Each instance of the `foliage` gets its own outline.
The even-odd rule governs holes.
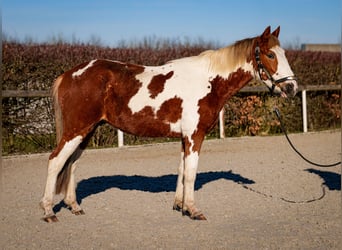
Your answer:
[[[337,52],[325,52],[317,51],[319,52],[307,51],[287,51],[286,55],[291,66],[295,74],[298,78],[301,85],[312,85],[333,84],[337,84],[341,82],[341,53]]]
[[[149,44],[142,44],[135,48],[124,47],[118,48],[101,47],[93,45],[87,45],[77,44],[75,45],[62,43],[56,44],[23,44],[5,41],[2,45],[3,55],[2,73],[3,77],[3,89],[15,89],[38,90],[48,89],[56,77],[66,71],[78,64],[96,58],[103,58],[148,65],[160,65],[173,59],[196,55],[205,50],[214,48],[210,43],[197,44],[191,47],[189,44],[172,44],[172,46],[149,46]],[[287,52],[287,57],[292,68],[302,85],[315,85],[331,83],[339,83],[341,79],[341,53],[331,52],[322,52],[296,51],[292,50]]]
[[[118,48],[100,47],[92,45],[83,45],[59,44],[55,45],[45,44],[28,45],[13,43],[3,42],[3,63],[2,67],[3,81],[3,89],[38,90],[49,89],[55,78],[64,72],[81,63],[97,58],[109,59],[139,64],[152,65],[160,65],[173,59],[190,56],[198,54],[207,48],[200,45],[189,47],[186,45],[182,46],[168,47],[159,50],[155,50],[148,46],[136,48]]]
[[[2,46],[3,55],[2,72],[4,90],[49,90],[55,78],[59,75],[80,63],[96,58],[103,58],[147,65],[160,65],[173,59],[195,55],[205,50],[216,48],[213,44],[201,42],[195,44],[183,43],[174,43],[166,41],[159,43],[155,41],[151,44],[148,40],[137,44],[133,47],[127,46],[123,43],[121,48],[113,48],[82,44],[69,44],[58,41],[54,44],[26,44],[3,41]],[[50,98],[4,98],[2,102],[3,118],[3,153],[5,154],[51,151],[55,143],[53,112]],[[225,132],[227,136],[262,135],[281,133],[279,123],[274,115],[272,110],[274,106],[278,106],[282,113],[290,132],[298,132],[302,130],[301,105],[301,98],[297,97],[289,101],[277,98],[272,98],[267,94],[250,95],[240,93],[227,101],[225,108]],[[337,84],[341,82],[341,54],[328,52],[308,52],[291,50],[287,52],[289,62],[301,85]],[[308,97],[309,130],[317,130],[340,127],[341,110],[340,101],[340,91],[311,92]],[[94,147],[117,146],[117,131],[106,124],[97,128],[90,142],[90,146]],[[132,135],[125,135],[125,143],[130,145],[169,140],[163,139],[140,138]],[[217,137],[219,133],[217,125],[207,137]]]

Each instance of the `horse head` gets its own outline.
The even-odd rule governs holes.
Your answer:
[[[257,76],[269,88],[272,94],[278,94],[284,97],[292,97],[296,95],[298,87],[296,79],[285,55],[284,49],[280,47],[280,43],[278,39],[280,31],[280,27],[279,27],[271,33],[271,29],[269,25],[262,34],[255,39],[254,44],[254,69],[258,72]]]

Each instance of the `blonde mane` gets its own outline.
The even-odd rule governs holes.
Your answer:
[[[167,62],[166,64],[174,63],[179,62],[196,61],[200,61],[205,62],[208,66],[208,71],[215,75],[219,74],[223,76],[228,76],[228,75],[252,60],[254,55],[253,48],[255,40],[261,37],[254,37],[237,41],[229,46],[225,47],[215,50],[208,50],[204,51],[197,56],[193,56],[176,59]],[[267,45],[260,40],[262,46],[266,46],[266,49],[271,48],[275,46],[280,46],[278,38],[272,34],[269,38]]]
[[[253,42],[254,38],[249,38],[242,40],[238,41],[231,45],[217,50],[210,50],[202,52],[199,56],[208,58],[210,62],[209,70],[213,72],[222,73],[231,72],[235,70],[237,66],[241,65],[245,62],[247,62],[247,60],[251,55],[251,51],[253,46]]]

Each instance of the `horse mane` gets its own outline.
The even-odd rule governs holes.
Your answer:
[[[238,65],[242,65],[247,59],[250,56],[253,44],[253,38],[248,38],[243,40],[238,41],[233,44],[223,48],[216,50],[208,50],[203,52],[198,56],[202,57],[206,57],[210,60],[209,66],[209,70],[215,72],[220,73],[233,72]]]
[[[209,64],[209,69],[210,71],[223,74],[232,72],[239,66],[250,60],[253,48],[254,40],[258,38],[256,37],[252,38],[248,38],[241,40],[237,41],[233,44],[223,48],[216,50],[208,50],[201,53],[198,57],[205,57],[209,58],[210,63]],[[280,45],[277,37],[271,35],[268,44],[269,48],[270,48],[276,45]]]

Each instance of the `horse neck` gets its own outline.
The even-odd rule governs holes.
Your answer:
[[[255,77],[255,71],[253,67],[253,55],[252,51],[253,45],[253,40],[249,39],[246,39],[235,44],[215,51],[206,51],[199,55],[203,60],[207,60],[209,69],[208,70],[210,82],[213,86],[212,91],[216,91],[218,96],[222,99],[223,102],[239,91],[243,87]]]
[[[252,63],[252,45],[253,43],[251,39],[247,39],[239,42],[233,45],[213,51],[207,51],[202,53],[201,55],[209,60],[209,72],[213,77],[218,75],[224,78],[228,78],[231,74],[236,72],[242,70],[249,73],[253,78],[255,76],[255,72]]]

